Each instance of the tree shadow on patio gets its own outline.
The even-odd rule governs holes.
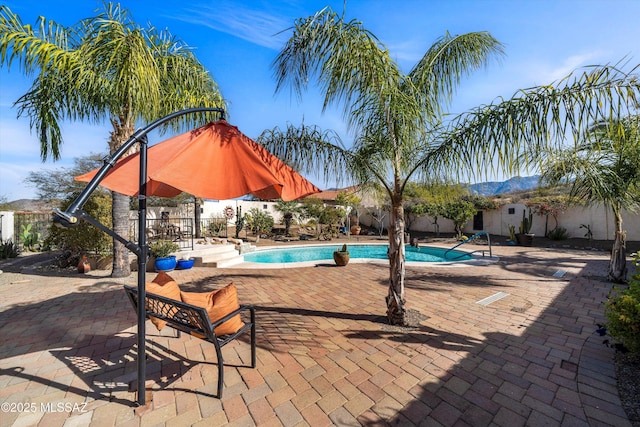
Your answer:
[[[418,324],[406,327],[398,327],[389,325],[386,316],[360,313],[348,313],[306,309],[290,307],[275,307],[257,306],[256,310],[262,314],[270,312],[304,317],[317,317],[327,319],[338,319],[358,322],[365,322],[377,325],[381,329],[363,329],[357,330],[349,329],[350,323],[345,331],[338,331],[348,339],[371,340],[390,340],[399,342],[424,344],[432,347],[457,351],[466,351],[482,342],[467,336],[441,331]],[[282,341],[286,340],[287,334],[283,333],[283,324],[294,333],[296,322],[283,317],[280,321],[273,319],[261,322],[261,326],[265,335],[270,335],[268,328],[271,323],[279,324],[277,333],[273,333],[275,339]],[[290,334],[293,342],[298,342],[297,334]],[[426,316],[418,314],[418,318],[427,319]]]
[[[128,302],[120,284],[112,282],[99,282],[94,285],[76,288],[77,292],[72,292],[43,301],[22,303],[7,307],[0,314],[0,323],[4,323],[3,332],[3,344],[0,350],[0,355],[2,359],[64,347],[75,347],[78,342],[84,342],[87,337],[101,336],[90,343],[94,348],[104,344],[107,339],[136,324],[136,317]],[[99,331],[100,335],[95,334]]]

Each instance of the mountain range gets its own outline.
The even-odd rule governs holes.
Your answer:
[[[537,175],[529,177],[514,177],[504,181],[495,181],[473,184],[469,185],[469,189],[474,193],[484,196],[492,196],[536,189],[538,186],[540,177]],[[37,211],[49,211],[53,209],[54,204],[44,202],[36,200],[26,199],[20,199],[9,203],[12,210]]]
[[[498,181],[472,184],[468,187],[472,192],[484,196],[492,196],[501,194],[505,194],[536,189],[539,185],[540,176],[538,175],[528,177],[514,177],[505,181],[497,182]]]

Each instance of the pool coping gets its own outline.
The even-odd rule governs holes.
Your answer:
[[[282,263],[261,263],[244,261],[219,267],[219,268],[238,269],[272,269],[316,267],[325,266],[335,267],[337,266],[332,259]],[[499,261],[499,257],[495,256],[481,256],[471,253],[474,259],[462,261],[432,262],[405,261],[405,267],[418,267],[422,268],[429,267],[433,268],[444,267],[460,267],[484,265],[495,263]],[[315,246],[340,246],[345,243],[307,243],[305,244],[295,244],[284,247],[275,245],[271,246],[261,246],[256,251],[274,250]],[[348,263],[388,265],[389,259],[360,258],[352,258]],[[347,243],[348,246],[374,245],[385,246],[389,243],[364,243]],[[426,246],[442,249],[450,249],[449,247],[431,244]],[[456,248],[457,251],[470,253],[470,252]]]

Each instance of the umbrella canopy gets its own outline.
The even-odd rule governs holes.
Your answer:
[[[183,192],[202,198],[224,200],[252,194],[261,199],[272,199],[295,200],[321,191],[317,187],[279,159],[224,120],[219,120],[161,142],[148,148],[147,171],[147,196],[173,197]],[[139,190],[139,154],[133,154],[119,160],[99,184],[115,192],[135,197]],[[88,182],[95,176],[99,168],[74,179]]]

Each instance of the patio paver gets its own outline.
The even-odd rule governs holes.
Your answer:
[[[250,357],[247,341],[235,341],[223,348],[226,364],[224,398],[216,398],[216,355],[212,345],[184,334],[178,339],[147,324],[148,379],[153,400],[147,407],[135,409],[135,392],[129,388],[136,378],[136,317],[121,285],[136,283],[135,276],[114,280],[101,271],[66,278],[34,270],[8,282],[0,276],[0,427],[31,425],[135,425],[262,425],[266,426],[391,425],[541,425],[630,426],[617,396],[613,352],[596,333],[597,323],[602,323],[602,304],[612,285],[605,280],[608,259],[604,252],[494,246],[499,262],[485,266],[407,268],[406,280],[407,306],[425,317],[417,328],[406,330],[386,326],[384,316],[388,269],[385,265],[352,263],[343,268],[320,263],[317,267],[261,270],[196,268],[171,273],[184,290],[205,291],[236,282],[241,302],[257,305],[257,369],[243,367]],[[485,306],[476,303],[501,291],[508,295]],[[557,270],[567,271],[563,277],[553,277]]]

